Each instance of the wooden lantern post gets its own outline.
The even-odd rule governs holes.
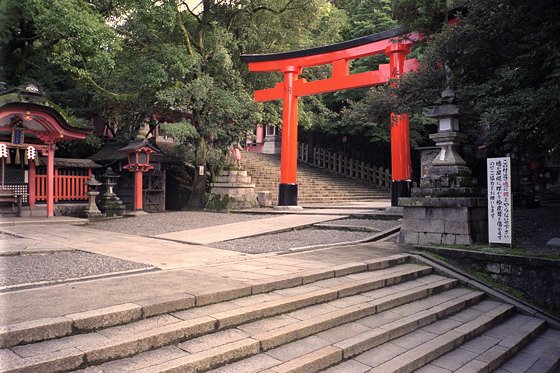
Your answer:
[[[123,167],[131,172],[134,172],[134,212],[140,212],[143,208],[142,204],[143,196],[143,172],[153,169],[153,166],[149,164],[149,160],[150,154],[157,152],[158,150],[150,144],[145,138],[141,140],[133,140],[125,147],[119,150],[121,152],[127,153],[128,157],[128,164]]]

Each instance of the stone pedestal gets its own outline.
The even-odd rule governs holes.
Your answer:
[[[485,197],[450,197],[414,196],[399,199],[400,204],[403,208],[403,219],[401,225],[401,229],[398,239],[398,243],[421,245],[429,244],[436,245],[469,245],[474,243],[487,241],[488,234],[487,225],[487,202]],[[412,195],[422,193],[422,188],[415,188]]]
[[[468,167],[458,151],[467,136],[459,132],[459,124],[458,117],[461,113],[456,104],[438,106],[424,116],[438,120],[438,132],[429,136],[441,150],[438,156],[434,159],[426,177],[421,179],[419,188],[413,188],[411,197],[399,198],[399,206],[403,206],[403,219],[398,239],[398,243],[421,245],[468,245],[478,242],[487,242],[488,238],[487,207],[486,191],[476,187],[477,182],[471,175],[471,171]]]
[[[217,177],[215,182],[211,184],[211,196],[207,205],[207,209],[223,211],[227,211],[233,209],[239,209],[257,207],[258,205],[254,189],[256,184],[251,183],[251,177],[247,175],[247,171],[223,171]]]
[[[267,154],[280,154],[281,152],[281,136],[279,135],[267,135],[264,140],[263,148],[262,149],[262,153]]]
[[[262,207],[271,207],[273,203],[272,200],[272,193],[269,191],[263,191],[258,193],[257,198],[258,204]]]
[[[112,193],[104,193],[99,199],[98,205],[100,210],[104,212],[107,217],[120,216],[124,216],[125,212],[125,207],[122,202],[116,194]]]
[[[95,218],[100,218],[104,216],[98,208],[95,202],[95,198],[99,195],[99,191],[89,191],[85,193],[87,194],[89,199],[88,201],[88,205],[82,212],[80,216],[84,218],[92,219]]]
[[[421,180],[421,188],[412,188],[412,197],[399,198],[399,206],[403,206],[403,219],[398,240],[399,243],[444,245],[448,244],[459,245],[468,245],[478,242],[487,242],[488,236],[487,205],[486,190],[475,187],[477,181],[471,176],[471,172],[466,166],[458,165],[433,164],[428,174],[428,177]]]

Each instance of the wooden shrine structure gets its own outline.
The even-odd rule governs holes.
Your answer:
[[[56,144],[61,141],[77,139],[84,139],[86,135],[92,133],[92,129],[75,127],[69,124],[65,113],[44,97],[36,85],[29,83],[24,86],[0,92],[0,143],[2,163],[2,175],[4,175],[6,160],[12,156],[19,159],[25,151],[23,162],[28,165],[28,181],[29,185],[27,199],[32,208],[38,199],[45,198],[47,206],[47,217],[54,217],[55,187],[55,157]],[[36,170],[39,155],[46,157],[46,175],[37,177]],[[63,193],[80,194],[84,190],[83,181],[70,187]],[[41,190],[36,184],[38,179],[45,184],[45,195],[37,196],[37,190]],[[57,195],[57,199],[61,197],[59,191]]]

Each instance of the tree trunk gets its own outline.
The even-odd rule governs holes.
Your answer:
[[[195,169],[192,192],[190,200],[187,206],[189,209],[196,210],[201,210],[205,208],[206,204],[206,169],[207,147],[206,140],[201,136],[196,150],[195,165]],[[202,167],[202,175],[200,175],[200,167]]]

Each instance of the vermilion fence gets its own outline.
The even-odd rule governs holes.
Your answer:
[[[65,175],[55,175],[54,180],[54,203],[63,200],[88,200],[86,193],[88,187],[84,184],[89,180],[89,176]],[[41,201],[46,200],[47,196],[47,175],[36,175],[36,200]]]

